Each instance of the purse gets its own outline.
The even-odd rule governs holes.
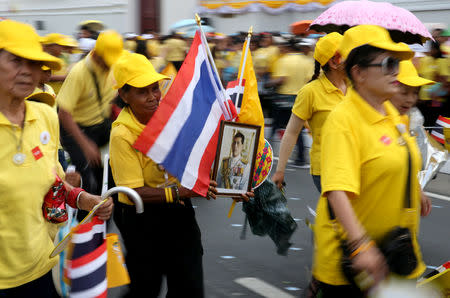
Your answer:
[[[42,207],[43,215],[46,220],[52,223],[61,223],[67,221],[68,215],[66,205],[66,199],[67,191],[62,180],[57,175],[54,182],[45,196]]]
[[[406,276],[412,273],[417,266],[418,260],[413,248],[411,231],[405,227],[396,226],[383,237],[377,244],[377,246],[385,257],[390,272],[394,273],[401,276]],[[353,268],[350,256],[352,252],[349,247],[348,242],[344,239],[340,239],[340,246],[343,252],[341,263],[341,268],[344,275],[351,285],[356,286],[362,290],[365,290],[371,286],[366,284],[367,280],[367,273],[363,272],[358,272]],[[405,143],[408,154],[408,172],[406,184],[405,199],[405,208],[410,208],[411,204],[410,193],[411,195],[412,164],[410,151],[406,142]],[[334,213],[329,203],[328,204],[328,209],[331,221],[335,221],[335,217]]]

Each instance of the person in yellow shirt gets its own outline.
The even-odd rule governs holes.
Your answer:
[[[54,247],[51,235],[55,226],[44,218],[42,209],[44,198],[55,182],[56,174],[64,180],[64,173],[58,162],[59,128],[57,115],[53,109],[46,104],[25,100],[35,89],[41,76],[41,66],[45,65],[52,69],[57,69],[61,66],[59,59],[44,52],[34,29],[29,25],[10,20],[0,21],[0,137],[3,141],[0,153],[0,297],[35,297],[39,298],[58,297],[52,280],[51,269],[58,262],[58,258],[48,258]],[[91,210],[101,199],[69,184],[65,183],[69,199],[65,202],[75,208],[79,207],[85,210]],[[96,212],[103,221],[110,217],[112,210],[112,202],[110,200]]]
[[[406,124],[410,121],[407,120],[408,116],[407,115],[411,108],[415,106],[419,98],[419,92],[421,87],[434,84],[435,82],[431,80],[426,79],[419,76],[418,73],[411,60],[400,61],[399,69],[399,73],[397,78],[400,84],[399,89],[400,89],[390,100],[396,109],[399,111],[400,115],[404,115],[403,119]]]
[[[94,193],[100,193],[102,172],[101,165],[100,147],[108,144],[111,124],[110,116],[111,112],[111,102],[116,96],[117,92],[112,88],[114,84],[111,68],[123,51],[123,39],[116,31],[103,31],[99,36],[94,49],[86,58],[80,61],[71,69],[56,98],[59,109],[58,113],[62,128],[61,138],[63,147],[69,154],[72,162],[81,173],[86,189]]]
[[[299,136],[306,121],[309,123],[313,138],[313,142],[310,154],[311,172],[315,186],[320,191],[320,142],[321,129],[327,117],[334,107],[344,99],[347,89],[346,76],[344,67],[340,60],[337,50],[342,40],[342,36],[338,33],[334,32],[323,37],[317,42],[314,54],[315,64],[315,72],[310,82],[303,87],[299,92],[295,101],[290,118],[281,142],[280,149],[279,159],[276,172],[272,179],[281,189],[284,179],[284,173],[289,156],[290,156]],[[322,67],[323,73],[319,74]]]
[[[385,28],[372,25],[360,25],[347,30],[338,51],[345,61],[346,72],[353,85],[346,97],[329,115],[322,129],[321,164],[321,177],[322,193],[317,206],[317,215],[314,227],[315,244],[312,273],[313,277],[308,290],[310,297],[364,297],[367,291],[384,279],[392,267],[388,267],[387,260],[379,248],[383,239],[398,226],[408,229],[411,235],[411,252],[417,260],[415,268],[408,268],[401,266],[408,278],[416,278],[422,274],[426,267],[422,260],[417,237],[421,207],[421,192],[417,177],[421,164],[420,154],[416,143],[400,120],[398,112],[388,100],[399,91],[397,79],[399,61],[413,58],[413,53],[406,44],[393,42]],[[343,274],[342,259],[343,255],[342,242],[347,248],[351,267],[360,278],[358,282]]]
[[[298,92],[310,79],[314,72],[314,64],[313,60],[301,53],[296,46],[294,40],[287,40],[280,45],[281,56],[275,63],[271,81],[265,85],[268,87],[275,86],[277,90],[272,106],[274,118],[272,137],[274,136],[277,129],[284,128],[288,122],[291,110],[295,101],[296,96]]]
[[[131,280],[129,297],[138,297],[144,294],[148,297],[158,297],[163,275],[167,276],[168,294],[174,297],[204,297],[203,289],[202,248],[200,232],[190,198],[199,195],[180,185],[176,178],[166,172],[164,168],[142,153],[133,148],[134,143],[158,108],[161,95],[158,82],[169,77],[157,73],[149,61],[143,55],[131,54],[122,56],[115,66],[114,75],[117,83],[115,87],[119,92],[119,100],[122,110],[112,127],[110,143],[110,164],[115,184],[132,188],[139,193],[145,205],[145,212],[142,216],[137,215],[131,201],[124,194],[119,194],[117,206],[122,215],[114,218],[123,236],[127,250],[126,261]],[[215,198],[217,182],[211,181],[208,196]],[[153,243],[148,246],[142,246],[143,238]]]
[[[178,72],[186,56],[187,50],[188,50],[188,46],[186,42],[183,37],[179,34],[174,33],[171,37],[165,40],[163,44],[164,51],[163,55],[167,61],[172,63],[175,67]]]

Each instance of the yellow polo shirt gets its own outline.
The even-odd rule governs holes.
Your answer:
[[[155,162],[145,155],[132,147],[137,138],[145,127],[145,125],[141,124],[134,116],[130,108],[126,106],[120,113],[118,117],[112,125],[110,140],[110,163],[113,176],[116,185],[136,188],[146,186],[154,188],[163,188],[166,183],[178,183],[175,178],[169,175],[167,182],[165,178],[165,172],[159,168]],[[126,204],[132,204],[125,194],[119,194],[119,201]]]
[[[408,167],[407,147],[399,142],[400,135],[393,123],[400,123],[398,113],[389,101],[384,104],[387,113],[385,117],[374,109],[351,88],[348,97],[331,112],[322,129],[321,179],[322,187],[322,195],[318,201],[316,223],[314,228],[315,236],[315,243],[313,263],[313,275],[318,280],[331,285],[339,285],[348,284],[340,269],[341,251],[337,234],[334,230],[330,220],[325,193],[332,191],[345,191],[349,194],[350,202],[357,217],[369,236],[377,242],[392,228],[399,225],[409,227],[413,235],[413,245],[419,261],[417,268],[409,277],[416,278],[425,270],[417,240],[420,212],[420,189],[417,177],[421,164],[420,153],[414,138],[410,136],[406,137],[411,151],[413,176],[411,198],[412,209],[403,209]]]
[[[340,89],[333,85],[323,73],[319,77],[319,78],[305,85],[299,92],[291,112],[304,121],[308,121],[312,134],[313,141],[310,153],[310,161],[311,167],[310,171],[312,175],[320,175],[320,161],[321,133],[322,127],[329,114],[335,107],[339,103],[345,98],[345,96]]]
[[[286,77],[286,79],[282,85],[278,89],[278,94],[291,95],[296,95],[299,91],[311,78],[314,72],[314,64],[313,60],[304,55],[300,53],[289,53],[282,56],[275,62],[274,69],[272,76],[275,78],[280,77]]]
[[[432,80],[436,80],[436,76],[438,75],[450,78],[450,67],[447,58],[434,58],[430,56],[425,56],[420,59],[419,62],[418,72],[421,77]],[[429,92],[433,85],[426,85],[421,87],[419,94],[419,98],[422,100],[431,100]]]
[[[49,272],[57,262],[57,258],[49,259],[50,254],[54,247],[50,234],[53,226],[44,219],[42,212],[43,198],[55,180],[55,171],[64,179],[64,174],[58,160],[59,131],[58,118],[54,110],[46,104],[35,102],[25,101],[26,109],[25,122],[23,134],[22,152],[26,155],[25,162],[21,165],[14,164],[12,158],[17,152],[16,145],[20,137],[22,130],[20,126],[13,124],[0,112],[0,136],[2,143],[0,154],[0,289],[16,287],[34,280]],[[31,151],[37,147],[41,151],[42,157],[36,159]]]
[[[253,57],[255,70],[258,72],[272,72],[276,61],[279,57],[279,48],[276,46],[270,46],[268,47],[264,47],[258,48],[253,54],[252,52]]]
[[[57,105],[67,111],[71,114],[75,122],[82,126],[90,126],[102,123],[105,118],[109,118],[111,111],[111,101],[117,96],[117,91],[112,88],[115,85],[112,71],[104,71],[92,61],[91,53],[86,58],[78,62],[70,71],[56,98]],[[101,97],[101,101],[99,101],[91,70],[96,74]]]

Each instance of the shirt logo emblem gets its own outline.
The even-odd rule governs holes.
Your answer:
[[[386,145],[390,145],[392,141],[393,140],[389,137],[385,135],[383,135],[380,139],[380,141]]]
[[[50,135],[48,131],[43,131],[40,135],[40,140],[43,145],[45,145],[49,143],[50,139]]]
[[[31,150],[33,155],[36,161],[37,160],[38,160],[43,157],[43,154],[38,146],[37,146]]]

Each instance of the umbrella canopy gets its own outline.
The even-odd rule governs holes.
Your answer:
[[[185,31],[186,28],[195,27],[197,26],[197,23],[195,19],[184,19],[177,22],[170,26],[170,30],[173,31]]]
[[[200,29],[199,28],[197,25],[189,27],[187,30],[184,30],[180,32],[185,38],[193,38],[195,35],[196,30]],[[215,29],[213,27],[206,25],[202,25],[203,32],[207,33],[211,33],[215,32]]]
[[[411,44],[424,42],[428,39],[432,39],[431,35],[424,25],[414,14],[409,11],[386,2],[374,2],[365,0],[359,1],[346,1],[340,2],[327,9],[312,22],[310,28],[319,32],[336,32],[343,33],[349,28],[357,25],[366,24],[377,25],[388,29],[393,40],[397,42],[405,42]]]

